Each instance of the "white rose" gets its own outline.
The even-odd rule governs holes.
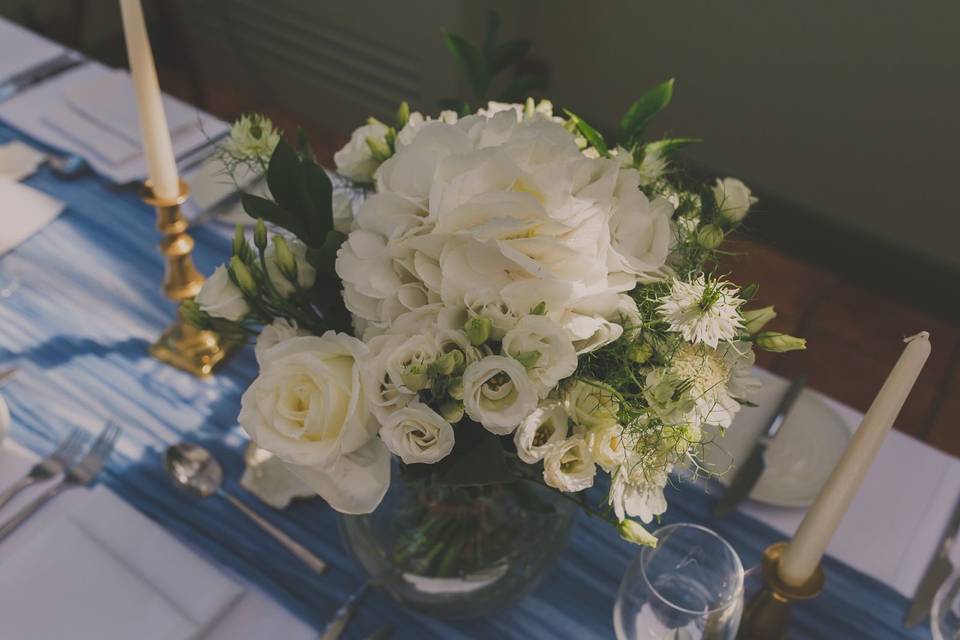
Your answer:
[[[541,397],[545,397],[556,386],[559,381],[573,374],[577,367],[577,355],[573,345],[564,330],[550,319],[544,316],[529,315],[524,317],[509,331],[503,336],[502,349],[504,353],[516,359],[530,358],[532,363],[524,362],[529,377],[539,387]]]
[[[610,219],[610,239],[611,249],[608,260],[608,266],[611,271],[621,270],[633,275],[649,278],[657,277],[668,256],[671,237],[670,221],[673,214],[673,206],[665,198],[658,198],[650,202],[638,185],[639,177],[635,170],[622,171],[617,187],[617,202]]]
[[[226,319],[232,321],[238,321],[249,313],[250,309],[241,291],[232,281],[225,265],[220,265],[204,283],[200,291],[196,296],[196,300],[201,310],[214,317]]]
[[[740,180],[728,177],[723,179],[717,179],[716,184],[713,188],[714,197],[722,218],[732,223],[740,222],[747,214],[751,206],[757,202],[757,198],[753,197],[750,189]]]
[[[617,423],[619,410],[619,400],[615,391],[607,385],[597,381],[576,380],[566,387],[563,399],[565,408],[568,414],[575,423],[589,430],[608,427]]]
[[[493,355],[486,357],[477,362],[471,364],[463,371],[464,407],[467,414],[493,433],[500,435],[510,434],[536,407],[538,402],[537,389],[529,378],[523,366],[517,361],[507,357]]]
[[[649,523],[654,517],[663,513],[668,506],[663,490],[668,480],[667,471],[650,472],[637,463],[630,462],[619,467],[614,476],[610,488],[608,502],[614,509],[617,519],[623,521],[627,516],[638,517],[645,523]],[[636,469],[632,474],[629,469]]]
[[[401,458],[405,464],[423,463],[432,464],[447,456],[452,450],[454,443],[454,432],[452,426],[431,408],[419,402],[414,402],[389,415],[382,424],[380,435],[389,450]]]
[[[346,513],[369,513],[379,504],[389,484],[389,453],[381,440],[376,437],[377,427],[368,410],[359,361],[367,356],[367,348],[356,338],[330,331],[319,337],[293,337],[264,352],[260,373],[242,397],[239,423],[258,446],[271,452],[288,464],[293,472],[322,496],[336,510]]]
[[[593,461],[589,446],[582,436],[575,436],[553,446],[544,457],[544,480],[547,485],[564,492],[576,492],[592,487],[596,470],[596,466]]]
[[[264,326],[257,338],[255,346],[255,356],[259,365],[263,366],[264,360],[264,356],[267,350],[288,339],[295,337],[308,336],[309,332],[298,328],[297,322],[282,318],[277,318],[271,324]]]
[[[294,238],[286,238],[286,244],[296,261],[297,271],[297,282],[300,288],[306,290],[312,287],[316,278],[316,270],[307,259],[307,246],[302,242]],[[281,295],[288,296],[296,291],[295,285],[283,275],[276,263],[276,245],[272,243],[265,249],[265,256],[267,272],[271,282]]]
[[[367,183],[371,182],[374,174],[380,163],[374,156],[367,142],[368,137],[384,142],[388,127],[378,122],[375,122],[362,126],[354,131],[349,142],[334,154],[334,159],[338,172],[345,177],[356,182]]]
[[[560,402],[551,400],[542,404],[527,417],[523,421],[514,433],[514,441],[519,458],[530,465],[540,461],[552,447],[566,438],[568,433],[568,418]]]

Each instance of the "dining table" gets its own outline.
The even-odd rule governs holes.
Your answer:
[[[154,213],[135,190],[93,172],[66,180],[44,164],[20,183],[63,204],[61,213],[0,257],[0,275],[15,274],[19,286],[0,302],[0,368],[17,367],[17,374],[1,389],[13,419],[0,451],[0,491],[18,478],[75,428],[94,435],[109,420],[119,425],[122,434],[97,486],[66,493],[0,545],[0,593],[27,593],[39,579],[26,556],[47,550],[58,560],[44,571],[84,574],[63,582],[98,584],[83,602],[122,592],[108,583],[135,574],[150,584],[143,597],[158,591],[171,614],[155,623],[190,637],[237,639],[275,637],[291,640],[316,638],[346,598],[364,585],[367,577],[342,544],[336,514],[318,498],[303,499],[280,511],[265,505],[240,487],[246,438],[237,423],[241,395],[258,372],[251,346],[239,350],[209,378],[199,379],[150,357],[148,348],[177,312],[160,290],[164,267]],[[901,621],[960,492],[960,461],[895,430],[889,436],[832,542],[823,563],[827,578],[822,595],[793,607],[791,638],[931,638],[927,624],[907,629]],[[402,607],[376,588],[367,593],[343,638],[364,638],[389,623],[395,638],[612,638],[612,609],[621,577],[639,552],[603,521],[579,514],[565,551],[532,593],[494,615],[470,620],[437,620]],[[764,548],[793,534],[805,510],[746,502],[729,517],[718,520],[711,514],[722,488],[717,484],[678,480],[667,489],[669,508],[656,525],[690,521],[710,527],[731,542],[747,568],[756,567]],[[162,451],[180,440],[199,443],[214,453],[224,467],[226,489],[240,496],[249,507],[323,558],[330,568],[323,575],[310,572],[221,498],[199,500],[176,489],[162,466]],[[233,227],[212,217],[191,228],[196,266],[207,274],[230,256]],[[4,121],[0,111],[0,144],[16,140],[49,154],[59,149]],[[81,536],[120,564],[83,562],[81,548],[70,554],[66,536]],[[34,620],[77,608],[53,600],[18,612],[19,620]],[[809,390],[836,412],[852,432],[863,416],[860,412]],[[29,216],[31,211],[7,210],[0,201],[0,224],[10,216]],[[10,605],[0,595],[0,635]],[[590,489],[588,499],[602,502],[604,486]],[[134,624],[118,609],[117,624]],[[73,599],[64,586],[58,597]]]

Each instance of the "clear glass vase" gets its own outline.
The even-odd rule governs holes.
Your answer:
[[[577,510],[576,505],[545,487],[524,481],[478,486],[440,486],[403,478],[395,467],[392,485],[380,506],[371,515],[339,515],[339,528],[345,545],[374,582],[402,604],[438,618],[470,618],[485,615],[508,605],[533,589],[564,548]]]

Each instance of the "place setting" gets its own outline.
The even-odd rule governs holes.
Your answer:
[[[436,35],[468,93],[434,108],[413,94],[370,109],[353,106],[352,130],[335,145],[286,126],[286,115],[237,110],[228,121],[162,90],[152,30],[180,28],[134,0],[118,0],[124,66],[116,69],[1,19],[0,110],[0,200],[11,212],[0,237],[0,639],[192,639],[609,638],[620,640],[751,640],[791,638],[960,638],[960,460],[902,431],[956,345],[942,323],[916,313],[872,347],[876,365],[856,408],[830,396],[816,351],[825,339],[790,303],[794,291],[767,290],[764,272],[729,267],[773,252],[748,238],[755,218],[769,215],[766,193],[722,172],[707,171],[686,154],[711,141],[687,136],[691,104],[709,110],[710,96],[687,94],[682,78],[665,78],[637,91],[610,122],[597,117],[589,99],[551,102],[546,73],[528,58],[531,41],[504,39],[498,14],[490,14],[481,41],[445,28]]]

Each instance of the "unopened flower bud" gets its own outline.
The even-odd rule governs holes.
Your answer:
[[[464,417],[464,407],[462,402],[451,400],[442,402],[439,406],[439,413],[444,419],[451,423],[457,423]]]
[[[535,114],[536,106],[534,99],[531,97],[527,97],[526,101],[525,101],[523,113],[524,119],[529,119]]]
[[[714,225],[706,225],[700,229],[697,235],[697,241],[700,246],[708,250],[717,248],[722,243],[724,236],[723,230]]]
[[[447,388],[447,392],[450,397],[457,400],[463,400],[464,392],[462,377],[455,377],[450,380]]]
[[[618,532],[622,539],[635,544],[656,547],[657,543],[657,538],[650,533],[640,524],[629,519],[625,519],[618,524]]]
[[[258,218],[256,224],[254,234],[254,243],[258,250],[263,251],[265,250],[268,242],[266,226],[262,218]]]
[[[420,367],[415,365],[407,368],[401,375],[402,384],[414,392],[419,391],[427,387],[428,383],[428,377],[426,371]]]
[[[642,364],[648,361],[653,354],[653,346],[646,342],[636,344],[632,344],[627,354],[630,360],[638,364]]]
[[[541,356],[541,352],[536,350],[531,350],[518,353],[513,356],[515,360],[519,361],[526,369],[529,369],[536,365]]]
[[[533,307],[530,311],[530,315],[541,315],[541,316],[546,314],[546,301],[541,301]]]
[[[243,225],[237,224],[235,227],[232,246],[232,254],[238,257],[245,262],[249,261],[252,257],[252,251],[246,239]]]
[[[744,310],[742,314],[745,325],[744,327],[748,334],[754,334],[761,330],[765,325],[777,317],[776,313],[773,306],[768,306],[758,309]]]
[[[409,105],[406,101],[402,101],[398,108],[396,116],[396,125],[397,129],[402,129],[408,122],[410,115],[410,109]]]
[[[194,300],[186,300],[181,303],[179,310],[180,317],[186,322],[200,329],[206,329],[210,327],[210,317],[204,312],[200,308],[199,304]]]
[[[237,285],[244,294],[251,296],[257,296],[257,285],[255,279],[246,265],[238,256],[232,256],[230,262],[230,270]]]
[[[766,331],[756,335],[755,342],[761,348],[768,351],[780,353],[796,350],[802,350],[806,348],[806,340],[778,332]]]
[[[382,162],[389,158],[392,154],[390,149],[386,141],[369,135],[366,139],[367,145],[376,161]]]
[[[436,363],[436,371],[440,374],[446,376],[453,374],[460,364],[464,363],[464,354],[459,350],[453,350],[443,355]]]
[[[473,346],[479,346],[485,343],[490,337],[492,329],[492,322],[487,318],[483,316],[476,316],[467,321],[464,328],[467,337]]]
[[[274,235],[273,240],[276,249],[274,258],[277,266],[283,276],[292,282],[296,282],[298,273],[296,259],[283,236]]]

